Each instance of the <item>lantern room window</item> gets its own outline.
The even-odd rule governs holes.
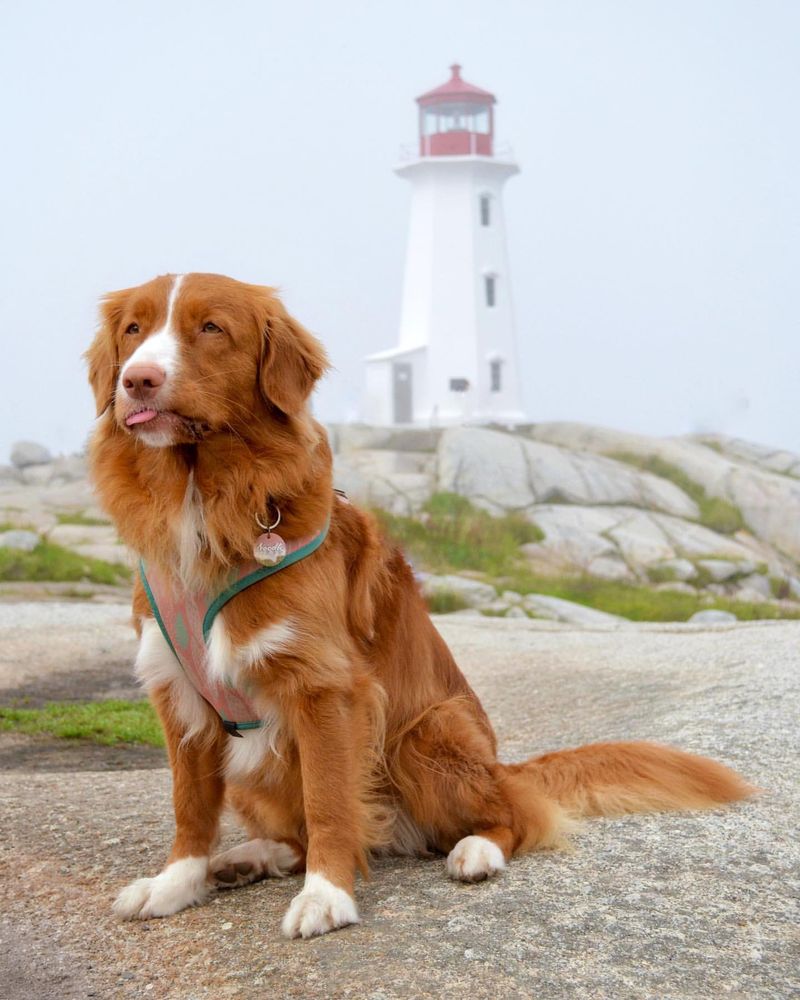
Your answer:
[[[455,103],[438,104],[425,109],[423,117],[423,135],[431,135],[464,131],[484,135],[490,134],[490,116],[488,107],[469,102]]]

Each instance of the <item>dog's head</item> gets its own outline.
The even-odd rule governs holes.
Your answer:
[[[266,415],[302,416],[313,387],[329,365],[321,344],[290,317],[272,289],[240,282],[213,274],[164,275],[138,287],[111,293],[102,301],[100,330],[86,354],[98,415],[110,409],[118,428],[149,446],[162,447],[195,442],[218,432],[241,434]]]

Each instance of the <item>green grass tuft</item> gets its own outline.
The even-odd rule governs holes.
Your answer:
[[[379,510],[374,512],[387,535],[404,548],[414,563],[427,570],[436,573],[468,569],[493,575],[501,575],[523,564],[524,560],[519,550],[522,544],[539,541],[545,536],[540,528],[518,512],[495,518],[473,506],[467,499],[451,493],[438,493],[431,497],[419,518],[402,517]]]
[[[680,488],[697,503],[699,510],[699,523],[720,534],[731,535],[747,526],[741,513],[735,505],[725,499],[709,496],[703,487],[690,478],[683,470],[656,456],[646,457],[627,452],[611,452],[608,457],[670,481]]]
[[[110,525],[110,521],[86,515],[84,511],[79,511],[68,513],[61,513],[57,515],[58,524],[89,526],[102,526],[107,527]]]
[[[468,608],[469,604],[464,599],[462,595],[452,590],[442,589],[426,596],[426,601],[429,611],[433,614],[447,614]]]
[[[113,745],[121,743],[137,743],[160,747],[164,745],[163,734],[155,712],[149,703],[117,700],[82,703],[50,703],[39,709],[0,707],[0,731],[15,732],[33,735],[47,735],[59,738],[85,740],[104,745]]]
[[[114,585],[127,582],[131,579],[131,571],[125,566],[87,557],[43,540],[33,551],[28,552],[0,547],[0,581],[9,582],[31,581],[36,582],[88,582]]]

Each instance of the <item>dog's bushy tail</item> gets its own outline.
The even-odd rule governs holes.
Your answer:
[[[616,816],[628,813],[670,810],[704,809],[747,798],[757,790],[735,772],[713,760],[649,742],[610,742],[593,744],[546,754],[521,763],[505,765],[506,779],[519,806],[525,801],[546,799],[561,807],[564,822],[559,824],[565,833],[571,817]],[[552,837],[541,838],[539,819],[532,823],[526,847],[547,846]],[[538,817],[541,813],[540,804],[530,815]]]

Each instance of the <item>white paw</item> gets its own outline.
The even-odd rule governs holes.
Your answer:
[[[505,860],[502,850],[492,841],[484,837],[473,835],[464,838],[458,842],[448,856],[446,864],[448,875],[454,879],[470,882],[477,882],[492,876],[505,868]]]
[[[269,876],[276,877],[283,877],[293,870],[301,858],[289,844],[265,839],[255,839],[215,856],[210,863],[211,879],[220,888],[232,888],[248,884]]]
[[[207,880],[208,861],[206,857],[190,857],[169,864],[157,877],[137,879],[120,892],[113,905],[114,914],[124,919],[144,919],[167,916],[204,901],[212,890]]]
[[[323,934],[341,927],[360,922],[355,902],[346,891],[334,885],[319,873],[307,873],[304,889],[294,898],[282,922],[282,930],[284,935],[290,938],[302,937],[306,938]]]

